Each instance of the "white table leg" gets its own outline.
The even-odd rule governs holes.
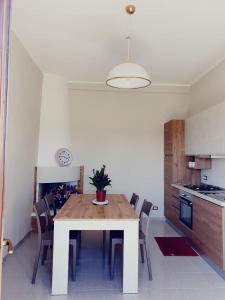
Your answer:
[[[61,221],[56,221],[54,224],[54,238],[53,255],[53,259],[52,282],[52,295],[58,295],[67,294],[68,290],[68,270],[69,248],[69,231],[67,227],[66,226],[65,222]]]
[[[124,228],[124,245],[123,247],[124,251],[123,260],[124,258],[123,267],[123,293],[138,293],[138,250],[139,240],[138,231],[139,223],[136,221],[127,221]]]

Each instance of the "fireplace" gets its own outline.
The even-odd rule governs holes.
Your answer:
[[[62,207],[63,205],[68,199],[72,194],[78,193],[77,186],[77,181],[72,181],[74,182],[70,182],[50,183],[43,183],[39,184],[39,198],[43,198],[46,194],[52,193],[55,199],[56,208],[58,209]]]
[[[40,199],[44,197],[46,193],[52,189],[55,193],[59,193],[63,196],[63,192],[67,195],[72,192],[83,193],[83,184],[84,166],[74,166],[70,167],[35,167],[35,185],[34,202],[36,202]]]
[[[71,194],[78,193],[83,193],[83,186],[84,166],[72,166],[70,167],[36,167],[35,170],[34,196],[34,203],[43,198],[47,193],[52,192],[56,199],[56,206],[59,210],[67,200]],[[31,218],[32,227],[33,231],[36,231],[36,222],[35,217],[33,212]]]

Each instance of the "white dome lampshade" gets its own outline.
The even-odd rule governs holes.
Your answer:
[[[131,62],[130,57],[130,52],[131,44],[130,46],[131,38],[129,34],[126,38],[127,40],[127,61],[125,62],[115,66],[111,71],[108,76],[106,80],[106,83],[108,86],[123,89],[134,89],[143,88],[149,86],[151,83],[150,79],[148,74],[144,68],[138,64]],[[136,9],[134,5],[130,4],[125,7],[125,9],[129,16],[130,16],[135,13],[135,9]]]
[[[148,74],[145,69],[141,66],[135,63],[131,62],[126,62],[118,65],[113,68],[109,74],[106,80],[106,84],[111,87],[119,88],[124,89],[134,89],[143,88],[149,86],[151,83],[151,81]]]

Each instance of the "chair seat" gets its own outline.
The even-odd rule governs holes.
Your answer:
[[[150,213],[152,208],[152,203],[147,201],[148,200],[144,200],[142,206],[140,213],[140,217],[139,232],[138,236],[139,240],[140,253],[142,258],[142,263],[144,263],[144,250],[145,250],[147,265],[148,266],[149,280],[152,280],[152,275],[150,258],[149,253],[148,246],[146,243],[146,235],[148,234],[149,230]],[[110,279],[113,279],[114,275],[114,271],[115,257],[116,246],[119,245],[123,244],[124,235],[124,231],[118,230],[114,231],[110,231],[109,261],[110,271]],[[146,222],[146,218],[145,221],[145,230],[143,233],[142,228],[143,218],[143,214],[147,216],[147,224]]]
[[[52,214],[50,210],[51,206],[51,199],[47,198],[46,199],[42,199],[38,201],[38,202],[34,204],[34,211],[36,216],[37,222],[38,232],[38,236],[37,240],[38,240],[36,253],[31,283],[34,284],[35,282],[38,268],[41,252],[42,254],[42,258],[41,262],[43,266],[47,257],[49,248],[53,246],[54,232],[54,223]],[[79,252],[81,237],[81,231],[76,231],[74,230],[69,232],[69,243],[72,247],[72,260],[73,258],[72,265],[72,279],[75,280],[76,268],[77,255]]]

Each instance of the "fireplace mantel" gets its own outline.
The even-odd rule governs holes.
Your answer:
[[[80,179],[80,166],[62,167],[48,167],[42,166],[44,167],[37,167],[36,179],[36,183],[55,183],[66,182],[79,181]]]
[[[42,166],[39,166],[35,167],[35,173],[34,194],[34,202],[38,201],[40,195],[39,194],[40,185],[42,184],[49,183],[62,183],[73,182],[77,182],[77,187],[79,192],[83,194],[83,185],[84,167],[82,166],[57,167]]]

